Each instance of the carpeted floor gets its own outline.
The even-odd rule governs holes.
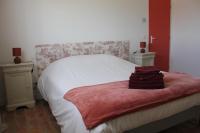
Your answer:
[[[5,122],[7,124],[8,128],[5,133],[60,133],[60,129],[50,111],[49,107],[47,103],[43,101],[40,101],[39,103],[38,101],[35,107],[31,109],[21,108],[15,111],[11,112],[4,112],[3,115],[3,122]],[[189,121],[182,124],[178,125],[174,127],[161,132],[159,133],[200,133],[200,126],[198,125],[193,121]]]

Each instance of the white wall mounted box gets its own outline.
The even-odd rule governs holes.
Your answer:
[[[35,103],[35,101],[33,95],[32,75],[33,64],[32,61],[27,63],[13,64],[9,64],[1,65],[3,72],[4,76],[4,80],[6,92],[6,99],[7,103],[6,107],[8,111],[10,111],[14,110],[19,107],[23,106],[30,107],[28,108],[34,107]]]

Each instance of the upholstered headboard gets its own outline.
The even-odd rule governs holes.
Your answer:
[[[90,42],[76,43],[56,44],[52,44],[36,45],[36,64],[38,71],[38,75],[40,75],[43,70],[51,63],[59,59],[70,56],[79,55],[101,54],[110,54],[124,59],[127,60],[129,59],[129,41],[107,41],[101,42],[103,41],[99,42]]]

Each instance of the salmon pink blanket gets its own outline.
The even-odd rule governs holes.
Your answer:
[[[99,124],[118,116],[146,108],[152,107],[172,100],[200,92],[200,78],[195,78],[185,74],[171,73],[164,73],[165,89],[155,89],[150,90],[140,89],[128,89],[128,81],[122,81],[103,84],[91,86],[86,86],[73,89],[66,93],[64,96],[65,99],[71,101],[77,107],[81,114],[85,124],[88,129],[91,129]]]

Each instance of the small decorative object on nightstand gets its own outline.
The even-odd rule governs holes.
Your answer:
[[[147,52],[145,53],[137,53],[133,54],[134,58],[134,61],[133,62],[138,65],[143,66],[153,66],[154,64],[155,52]]]
[[[147,42],[140,42],[140,53],[145,53],[146,43]]]
[[[32,77],[32,75],[33,63],[29,62],[30,63],[11,64],[1,65],[1,66],[3,69],[6,92],[7,100],[7,105],[6,107],[8,111],[10,111],[14,110],[18,107],[23,106],[32,107],[35,105],[35,101],[33,97]]]
[[[21,48],[14,48],[12,49],[13,53],[13,56],[15,56],[14,61],[15,64],[17,64],[21,63],[21,60],[19,56],[21,56]]]

